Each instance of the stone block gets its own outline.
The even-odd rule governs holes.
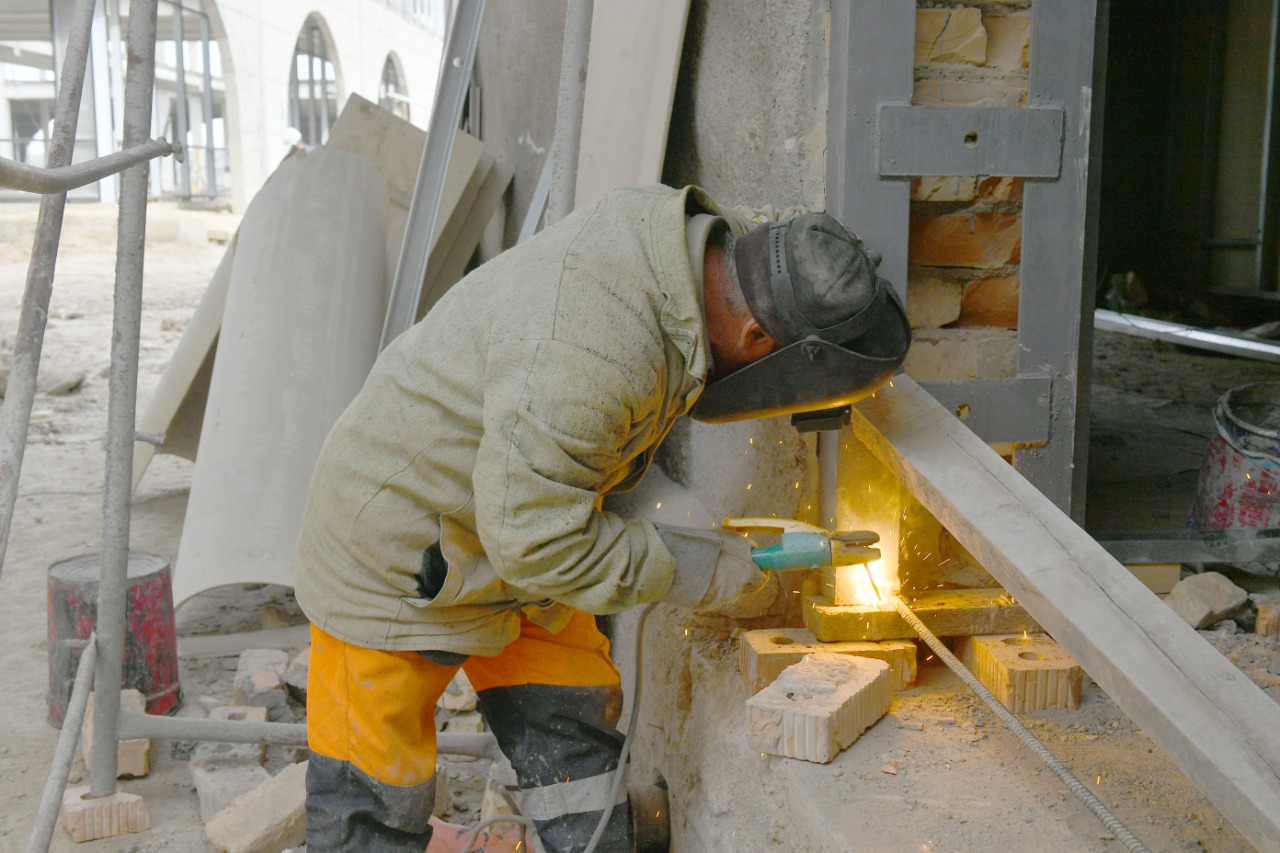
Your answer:
[[[143,831],[149,827],[149,817],[145,803],[141,797],[118,790],[109,797],[93,798],[89,797],[90,786],[80,786],[64,790],[60,811],[60,822],[75,842],[79,843]]]
[[[915,177],[911,183],[912,190],[910,198],[914,201],[930,201],[945,202],[972,201],[977,197],[979,183],[976,177],[939,176]]]
[[[930,78],[917,80],[914,85],[913,104],[920,106],[991,107],[1015,107],[1024,106],[1027,98],[1027,90],[1023,84],[1012,85],[989,82],[980,83],[969,81],[946,80]]]
[[[1010,378],[1017,375],[1017,332],[995,329],[921,329],[916,332],[905,362],[905,371],[917,381],[944,381],[948,380]]]
[[[1006,634],[962,638],[957,641],[956,654],[978,678],[1011,712],[1024,713],[1049,708],[1075,708],[1079,703],[1084,672],[1070,656],[1048,636],[1032,634]]]
[[[767,753],[822,763],[827,763],[888,711],[893,693],[890,666],[883,661],[844,655],[812,654],[784,670],[774,682],[747,701],[748,729],[753,747]]]
[[[258,762],[232,762],[221,764],[214,762],[193,763],[190,765],[192,781],[197,793],[201,818],[206,824],[237,798],[270,780],[271,776]]]
[[[915,49],[915,64],[920,65],[931,63],[959,63],[975,65],[985,64],[987,57],[987,35],[980,10],[973,8],[943,9],[919,9],[916,14]]]
[[[288,656],[285,651],[276,649],[251,649],[241,653],[234,679],[234,700],[236,705],[252,705],[266,708],[271,721],[292,721],[294,715],[288,705],[284,684],[288,663]]]
[[[467,677],[463,671],[459,669],[442,695],[438,703],[440,707],[452,714],[474,711],[477,706],[477,696]]]
[[[1008,70],[1025,69],[1029,67],[1030,29],[1031,19],[1029,14],[1012,13],[1005,15],[985,15],[982,20],[986,35],[986,65],[993,68]]]
[[[930,216],[912,216],[910,220],[909,259],[912,264],[925,266],[962,267],[981,269],[997,269],[1020,261],[1022,224],[1020,215],[991,212]]]
[[[1161,564],[1138,564],[1128,565],[1124,567],[1150,590],[1158,595],[1167,595],[1178,584],[1181,578],[1182,565],[1178,563],[1163,563]]]
[[[963,288],[962,306],[958,323],[958,327],[981,327],[1005,329],[1018,329],[1020,276],[1013,275],[978,279],[965,284]]]
[[[917,673],[917,651],[915,643],[909,640],[893,640],[877,642],[820,642],[812,632],[803,628],[782,628],[747,631],[739,636],[739,668],[751,693],[758,692],[772,683],[788,667],[801,661],[805,655],[817,653],[848,655],[880,660],[889,664],[895,690],[906,690],[914,684]]]
[[[1239,611],[1248,600],[1248,593],[1217,572],[1207,572],[1189,577],[1176,585],[1165,600],[1168,605],[1194,628],[1199,629],[1207,627]]]
[[[1274,638],[1280,637],[1280,602],[1274,601],[1260,601],[1257,605],[1257,614],[1255,631],[1260,636]]]
[[[908,281],[907,310],[912,329],[943,327],[958,320],[961,315],[962,295],[963,289],[961,284],[936,278]]]
[[[141,777],[149,774],[149,756],[151,744],[150,739],[144,738],[117,741],[117,777]],[[92,737],[94,713],[94,693],[91,692],[82,725],[80,739],[83,758],[86,766],[92,767]],[[142,694],[137,689],[125,689],[120,693],[120,706],[122,711],[145,713],[145,704]]]
[[[206,824],[206,835],[213,846],[221,853],[278,853],[286,848],[300,846],[305,840],[306,762],[291,765],[269,780],[235,799]]]
[[[310,654],[311,650],[309,646],[296,655],[290,663],[285,673],[284,684],[290,695],[297,701],[305,705],[306,701]]]
[[[1020,177],[985,177],[978,182],[978,196],[985,202],[1022,202],[1024,183],[1025,179]]]

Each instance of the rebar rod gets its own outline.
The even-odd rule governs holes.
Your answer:
[[[145,164],[136,164],[124,172],[121,183],[109,389],[100,576],[97,607],[98,655],[94,682],[103,687],[95,704],[90,794],[97,797],[112,795],[116,789],[117,743],[126,625],[126,604],[133,452],[134,447],[146,213],[149,171]],[[123,141],[126,150],[145,142],[151,127],[158,0],[132,0],[127,40],[128,66],[126,72]]]
[[[17,495],[45,330],[66,201],[65,192],[44,196],[41,202],[3,406],[0,406],[0,567],[2,571]],[[60,78],[55,118],[47,159],[52,167],[70,165],[82,94],[95,0],[81,0],[74,8],[69,31],[68,44]]]
[[[899,596],[892,595],[890,601],[900,617],[910,625],[932,650],[996,715],[1095,815],[1133,853],[1150,853],[1149,849],[1095,796],[1081,783],[1064,763],[1059,759],[1014,716],[980,680],[969,671],[923,623]]]
[[[546,220],[548,225],[554,224],[574,210],[587,73],[594,0],[570,0],[566,9],[565,29],[552,151],[553,161],[553,173]]]
[[[0,157],[0,187],[44,195],[67,192],[121,171],[133,165],[170,154],[177,155],[181,160],[183,153],[182,145],[161,139],[147,142],[134,148],[109,154],[79,164],[43,168]]]
[[[97,650],[95,634],[91,632],[78,664],[73,687],[37,812],[34,826],[27,848],[28,853],[45,853],[49,848],[77,747],[93,681]]]

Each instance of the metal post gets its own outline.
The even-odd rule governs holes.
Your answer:
[[[818,459],[819,473],[818,477],[820,526],[834,530],[839,527],[838,510],[838,488],[840,443],[843,432],[835,430],[825,430],[818,433]]]
[[[185,74],[185,48],[184,11],[181,1],[173,4],[173,39],[175,47],[176,103],[176,129],[177,141],[185,147],[188,143],[188,107]],[[184,161],[179,168],[179,195],[185,199],[191,197],[190,174],[189,163]]]
[[[118,148],[123,148],[122,137],[123,111],[123,78],[122,74],[124,63],[122,53],[123,47],[120,24],[120,0],[107,0],[107,24],[110,65],[113,141]]]
[[[101,687],[95,705],[90,793],[99,797],[112,795],[116,788],[118,727],[126,624],[127,567],[129,546],[133,445],[134,441],[148,174],[145,164],[131,167],[122,174],[110,377],[100,581],[97,607],[98,655],[94,682]],[[151,96],[154,83],[157,0],[131,0],[127,45],[129,62],[126,74],[124,145],[131,148],[145,141],[151,126]]]
[[[315,51],[315,26],[309,24],[307,34],[307,59],[308,81],[308,125],[309,131],[307,141],[310,145],[318,145],[320,141],[317,132]]]
[[[97,647],[95,634],[91,632],[78,664],[73,687],[37,813],[35,823],[27,849],[29,853],[47,853],[52,837],[78,743],[90,693],[92,689]]]
[[[1258,228],[1259,240],[1255,257],[1255,291],[1277,291],[1277,251],[1280,246],[1280,225],[1277,221],[1280,205],[1280,80],[1278,74],[1280,65],[1280,0],[1272,0],[1265,114],[1263,127],[1261,175],[1258,210],[1259,216]]]
[[[200,35],[202,47],[202,62],[203,66],[202,83],[202,105],[205,127],[206,194],[210,199],[217,196],[217,175],[214,142],[214,109],[211,65],[210,32],[209,20],[206,14],[202,14],[200,21]]]
[[[320,136],[318,144],[323,144],[327,139],[330,126],[329,103],[329,78],[328,69],[330,65],[327,55],[327,44],[322,34],[319,42],[320,96]]]
[[[0,565],[2,569],[15,506],[40,360],[67,194],[59,193],[42,198],[28,271],[4,404],[0,409]],[[65,59],[59,79],[57,109],[47,157],[48,166],[67,166],[71,161],[84,79],[95,0],[81,0],[74,6]]]
[[[554,166],[546,220],[548,225],[554,224],[574,209],[577,177],[590,37],[594,5],[594,0],[571,0],[567,6],[560,78],[552,153]]]
[[[91,47],[90,64],[87,70],[91,83],[93,96],[95,156],[107,156],[117,149],[114,145],[113,120],[111,107],[107,23],[103,8],[99,5],[95,7],[95,17],[90,39]],[[118,188],[116,177],[113,173],[98,180],[98,197],[100,202],[113,203],[117,201]]]
[[[473,65],[485,0],[460,0],[442,59],[442,66],[422,157],[392,287],[392,291],[379,346],[380,351],[415,322],[449,162]]]

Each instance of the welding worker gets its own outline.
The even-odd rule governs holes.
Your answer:
[[[313,627],[308,700],[307,842],[309,851],[423,851],[430,839],[436,757],[435,705],[460,667],[474,686],[484,718],[517,773],[524,814],[533,818],[546,851],[581,851],[606,810],[610,815],[598,851],[630,851],[631,815],[625,794],[608,803],[620,751],[621,681],[594,618],[658,600],[697,610],[723,610],[766,584],[742,536],[668,527],[603,511],[602,497],[634,486],[678,416],[726,420],[841,405],[884,383],[902,362],[910,335],[902,306],[857,239],[825,213],[758,225],[723,211],[698,187],[618,189],[478,268],[444,296],[425,318],[390,344],[324,444],[310,488],[299,543],[296,594]]]

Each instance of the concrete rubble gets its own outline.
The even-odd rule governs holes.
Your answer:
[[[1248,603],[1248,593],[1221,574],[1214,572],[1208,572],[1180,580],[1164,601],[1193,628],[1201,629],[1234,615],[1241,611]]]

